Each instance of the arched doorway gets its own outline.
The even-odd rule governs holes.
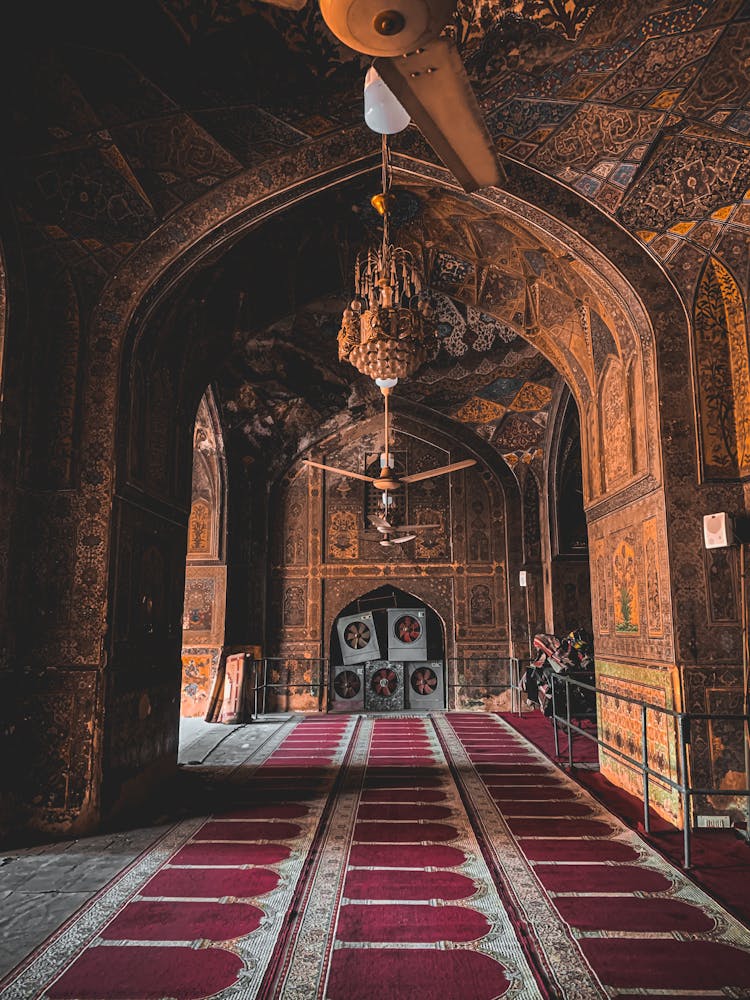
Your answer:
[[[391,585],[386,585],[357,597],[337,614],[331,626],[330,643],[329,709],[335,712],[368,711],[425,711],[446,708],[445,653],[445,628],[440,616],[427,604],[416,596]]]
[[[182,234],[166,223],[157,246],[136,251],[104,292],[93,316],[103,350],[84,377],[84,452],[88,463],[75,508],[81,512],[81,539],[92,520],[105,543],[84,554],[88,574],[85,633],[90,649],[102,648],[107,664],[96,725],[101,734],[90,774],[103,813],[124,784],[171,767],[175,758],[179,692],[180,625],[184,587],[178,567],[184,564],[189,508],[191,431],[197,404],[207,382],[230,352],[242,301],[250,304],[251,331],[288,306],[260,294],[288,287],[278,280],[279,260],[246,247],[234,263],[234,275],[251,273],[255,284],[245,290],[231,281],[209,324],[204,306],[215,278],[210,268],[190,270],[202,254],[226,248],[264,215],[267,194],[244,200],[241,214],[200,216]],[[596,242],[609,251],[611,264],[554,217],[564,213],[559,191],[541,180],[534,191],[538,209],[521,200],[521,183],[510,184],[509,192],[472,200],[474,229],[499,234],[480,261],[455,273],[477,276],[453,292],[480,318],[491,314],[539,348],[575,390],[581,416],[584,495],[592,543],[592,566],[600,553],[609,603],[612,562],[609,541],[618,532],[636,538],[640,524],[655,525],[662,629],[634,635],[595,620],[611,661],[635,677],[642,661],[664,663],[664,687],[673,690],[671,670],[675,657],[670,601],[670,566],[665,522],[654,345],[672,344],[681,330],[672,295],[652,267],[643,283],[616,232],[600,230]],[[292,600],[307,579],[322,587],[295,559],[288,581],[279,580],[279,611],[274,606],[272,559],[255,560],[252,572],[236,572],[231,602],[242,614],[227,614],[227,642],[231,621],[254,622],[260,630],[272,613],[298,621],[298,605]],[[457,575],[456,597],[476,619],[463,634],[448,633],[448,643],[472,642],[475,627],[525,631],[514,586],[505,605],[490,602],[495,621],[488,621],[485,581]],[[301,624],[289,622],[289,656],[308,643],[323,654],[324,637],[314,632],[323,619],[320,600],[309,594]],[[492,415],[505,401],[472,400],[468,409],[445,397],[445,415],[489,434]],[[262,524],[267,484],[287,475],[291,457],[279,449],[264,469],[256,461],[257,515]],[[150,592],[162,594],[163,612],[157,621],[143,622],[136,611]],[[224,206],[237,205],[247,177],[219,191]],[[549,271],[549,278],[525,281],[520,256]],[[624,398],[633,400],[633,427],[618,419],[628,409],[613,404]],[[622,464],[605,453],[623,440],[630,443]],[[655,331],[627,279],[639,281]],[[341,566],[339,586],[364,585]],[[508,257],[498,241],[513,249],[509,274],[498,267]],[[316,502],[323,485],[310,478],[308,496]],[[578,253],[575,272],[567,266],[566,244]],[[522,396],[511,403],[514,422],[527,403]],[[410,178],[427,169],[404,159]],[[517,535],[507,532],[506,552],[519,547]],[[526,316],[515,305],[526,297],[534,307]],[[674,404],[681,414],[688,404],[677,391]],[[495,571],[518,572],[511,559]],[[460,377],[466,366],[456,361],[450,368]],[[304,535],[312,551],[323,540]],[[294,253],[277,254],[278,259],[295,261]],[[436,413],[431,394],[421,398]],[[351,381],[335,388],[346,396]],[[540,242],[535,233],[555,232]],[[270,426],[261,413],[260,431]],[[623,505],[635,496],[638,508]],[[100,784],[111,788],[99,799]],[[256,586],[261,599],[250,602]],[[684,474],[683,455],[676,474]]]
[[[180,714],[182,718],[205,718],[225,639],[226,577],[226,468],[221,427],[213,392],[209,386],[201,400],[196,417],[193,438],[193,460],[190,511],[188,527],[185,593],[182,621],[182,676]]]

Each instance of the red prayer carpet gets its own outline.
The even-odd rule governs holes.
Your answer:
[[[750,997],[750,932],[503,720],[476,712],[427,715],[295,719],[283,728],[265,760],[234,780],[234,802],[219,815],[179,823],[73,918],[2,985],[2,1000],[196,1000],[205,996],[233,1000],[572,1000],[660,998]]]
[[[750,925],[750,846],[736,830],[693,830],[691,841],[692,864],[690,877],[744,923]],[[647,842],[677,866],[682,865],[684,855],[683,832],[651,810],[650,820],[651,832],[647,835],[643,828],[643,804],[641,799],[612,783],[595,768],[574,767],[573,775],[578,783],[590,791],[594,797],[632,828],[636,829]],[[550,720],[537,711],[521,714],[502,713],[501,717],[553,760],[566,768],[568,756],[566,734],[560,733],[560,755],[555,757],[553,728]],[[573,735],[574,762],[586,765],[598,761],[596,745],[580,735]]]

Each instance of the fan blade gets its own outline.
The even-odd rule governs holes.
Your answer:
[[[286,9],[298,11],[303,9],[307,2],[307,0],[261,0],[271,5]]]
[[[467,192],[501,183],[502,173],[490,136],[461,58],[453,42],[445,38],[438,38],[402,57],[374,59],[375,68],[391,91],[411,117],[440,158]]]
[[[402,537],[390,539],[390,544],[398,544],[407,542],[416,538],[416,534],[409,534]]]
[[[368,515],[368,520],[379,529],[383,528],[388,529],[392,528],[387,519],[380,515]]]
[[[303,460],[303,464],[338,474],[343,476],[360,480],[370,483],[374,482],[373,481],[372,477],[364,475],[319,463],[309,460]]]
[[[439,476],[461,469],[470,467],[476,465],[476,460],[475,459],[465,460],[442,467],[401,477],[400,481],[407,484],[430,478]]]
[[[435,523],[437,524],[412,524],[398,525],[392,530],[399,531],[405,531],[410,532],[422,529],[437,529],[442,527],[442,525]]]

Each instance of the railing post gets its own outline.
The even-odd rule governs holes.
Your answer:
[[[552,707],[552,716],[555,752],[556,757],[560,756],[559,738],[555,692],[555,674],[550,674],[550,680]]]
[[[641,707],[642,737],[643,788],[644,804],[644,830],[647,834],[650,833],[649,781],[648,764],[647,711],[647,707],[644,703]]]
[[[253,690],[254,702],[253,717],[257,722],[258,714],[258,681],[259,677],[258,662],[254,659],[251,660],[253,675]]]
[[[267,704],[267,687],[268,665],[268,661],[267,657],[263,657],[263,680],[262,685],[263,695],[262,702],[264,715],[266,714]]]
[[[573,757],[572,738],[571,723],[570,700],[570,683],[568,678],[564,676],[566,699],[566,718],[568,745],[568,763],[571,773],[573,769]]]
[[[687,760],[687,745],[690,740],[690,718],[682,713],[679,716],[679,749],[681,776],[680,788],[682,800],[683,816],[684,862],[684,868],[688,870],[691,866],[691,827],[690,804],[690,791],[688,787]]]

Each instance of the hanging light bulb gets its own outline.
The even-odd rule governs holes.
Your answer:
[[[410,116],[405,110],[384,82],[375,68],[371,66],[366,75],[364,86],[364,116],[367,126],[376,133],[389,135],[397,133],[405,129],[410,124]]]

